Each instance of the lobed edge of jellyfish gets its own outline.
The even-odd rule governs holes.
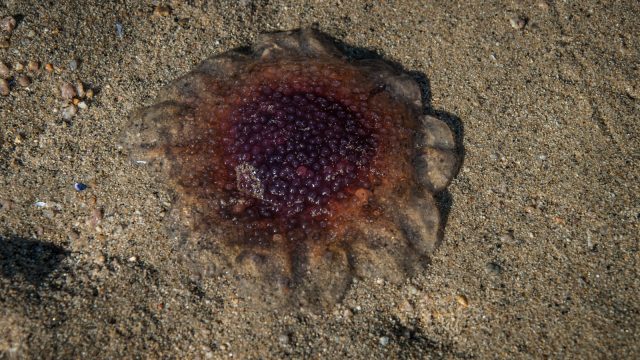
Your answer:
[[[341,289],[348,287],[347,281],[353,276],[370,277],[377,270],[385,270],[388,274],[381,274],[393,281],[400,281],[407,271],[401,257],[420,257],[429,254],[439,241],[440,216],[432,194],[441,191],[447,186],[456,173],[458,164],[455,139],[449,126],[435,117],[422,114],[422,98],[418,83],[408,75],[400,72],[380,60],[356,60],[354,65],[368,68],[369,72],[377,74],[378,80],[384,83],[393,96],[405,102],[419,119],[421,130],[416,143],[414,164],[417,175],[425,189],[414,196],[412,202],[398,207],[393,217],[399,232],[388,236],[406,238],[408,246],[396,246],[393,250],[404,254],[388,254],[386,261],[397,262],[392,266],[374,266],[370,271],[364,268],[380,261],[380,256],[354,242],[350,245],[354,248],[325,251],[335,257],[330,262],[307,262],[300,260],[295,271],[304,272],[293,276],[300,276],[306,279],[303,292],[314,293],[321,298],[336,298]],[[161,161],[157,171],[166,172],[170,162],[164,161],[169,155],[159,144],[172,135],[169,130],[183,125],[179,123],[186,118],[193,115],[195,103],[207,94],[207,79],[217,77],[231,78],[245,65],[258,59],[282,57],[292,53],[302,57],[321,56],[332,56],[347,60],[345,55],[322,34],[312,28],[293,31],[262,35],[251,53],[231,51],[207,59],[191,72],[173,82],[160,97],[161,101],[134,114],[132,118],[123,142],[131,152],[134,159],[152,163]],[[281,279],[285,265],[284,259],[270,259],[269,277]],[[247,267],[258,266],[263,254],[254,252],[245,254],[241,257]],[[360,229],[362,236],[385,236],[385,229]],[[246,274],[261,272],[249,269]],[[335,269],[346,268],[342,273]]]

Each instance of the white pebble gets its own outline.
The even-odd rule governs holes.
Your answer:
[[[77,111],[76,107],[72,105],[70,105],[61,109],[62,118],[65,120],[70,120],[76,115]]]

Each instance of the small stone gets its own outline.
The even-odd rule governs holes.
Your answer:
[[[78,108],[82,110],[84,110],[88,108],[88,106],[84,101],[80,101],[77,105]]]
[[[137,261],[137,257],[135,256],[130,256],[132,257],[128,258],[128,261],[134,263],[132,262],[136,262]]]
[[[539,1],[538,4],[537,4],[540,9],[545,11],[549,10],[549,3],[546,1]]]
[[[83,191],[87,189],[87,185],[83,183],[77,182],[75,183],[74,184],[74,189],[77,191]]]
[[[22,87],[26,87],[30,85],[31,83],[30,77],[22,75],[24,76],[21,76],[17,77],[16,82]]]
[[[500,241],[504,242],[505,243],[509,243],[513,242],[514,238],[512,233],[510,232],[506,232],[508,233],[501,234],[499,237]]]
[[[37,34],[36,33],[33,29],[31,29],[27,32],[26,36],[31,39],[35,38]]]
[[[63,119],[66,120],[70,120],[76,115],[77,111],[76,107],[72,105],[65,106],[67,107],[62,108],[61,113]]]
[[[171,10],[170,7],[162,5],[155,6],[153,14],[159,16],[165,17],[170,15],[171,14]]]
[[[20,72],[24,70],[24,64],[20,63],[22,62],[17,62],[16,64],[15,62],[14,69],[15,71]]]
[[[39,71],[39,67],[40,65],[38,61],[37,61],[32,60],[28,62],[27,68],[29,72],[35,72]]]
[[[46,71],[50,73],[53,72],[54,68],[52,64],[50,63],[46,63],[44,67]]]
[[[285,345],[289,343],[289,336],[284,334],[278,337],[278,341],[282,344]]]
[[[486,269],[490,274],[495,275],[499,275],[502,271],[502,267],[498,264],[494,262],[490,262],[486,264]]]
[[[0,62],[0,78],[4,79],[8,79],[10,75],[10,69],[7,65],[2,62]]]
[[[10,33],[14,30],[17,24],[16,20],[12,16],[8,16],[0,20],[0,29],[5,32]]]
[[[379,342],[381,346],[385,346],[388,345],[390,340],[389,337],[385,336],[383,336],[379,338]]]
[[[99,265],[103,265],[105,263],[106,259],[104,255],[100,254],[96,256],[94,260],[95,264]]]
[[[0,95],[3,96],[8,96],[10,93],[10,87],[8,81],[4,79],[0,79]]]
[[[92,99],[94,95],[94,93],[93,89],[88,89],[86,92],[86,98],[88,99]]]
[[[523,18],[518,16],[513,16],[515,17],[510,18],[509,21],[511,25],[514,29],[521,30],[526,26],[527,22],[527,20]]]
[[[74,87],[74,86],[67,82],[60,87],[60,95],[63,100],[69,101],[73,99],[76,95],[76,91]]]
[[[78,66],[79,65],[77,60],[74,59],[69,62],[69,66],[68,67],[70,71],[74,71],[77,70]]]
[[[456,300],[461,306],[466,307],[470,304],[469,303],[467,297],[464,295],[460,294],[456,296]]]
[[[72,100],[72,104],[77,106],[80,102],[81,100],[75,97]]]
[[[83,83],[82,82],[78,80],[77,82],[76,80],[76,88],[77,96],[81,98],[84,98],[86,94]]]
[[[8,38],[0,38],[0,49],[10,48],[10,42]]]
[[[115,24],[116,34],[119,39],[122,39],[124,34],[123,26],[120,22],[116,22]]]

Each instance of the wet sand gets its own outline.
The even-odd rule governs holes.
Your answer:
[[[0,358],[542,358],[634,358],[640,353],[638,337],[640,281],[638,266],[640,73],[638,3],[630,1],[613,4],[553,2],[470,4],[398,2],[225,2],[175,1],[160,9],[150,2],[70,2],[8,1],[0,5],[0,17],[13,16],[18,23],[11,33],[0,29],[0,61],[8,65],[9,96],[0,96]],[[460,172],[440,199],[447,221],[444,236],[426,271],[398,285],[370,278],[354,283],[341,303],[323,313],[294,309],[272,311],[247,306],[237,294],[233,283],[222,277],[194,281],[178,240],[167,234],[165,217],[172,203],[170,188],[155,181],[144,168],[133,166],[116,141],[133,109],[152,104],[162,88],[209,56],[251,43],[258,33],[314,26],[350,46],[375,53],[426,79],[424,91],[428,114],[455,119],[465,153]],[[79,97],[74,116],[60,95],[60,85],[79,81],[95,95]],[[29,60],[39,62],[39,71],[28,71]],[[83,192],[73,189],[76,181],[89,186]]]

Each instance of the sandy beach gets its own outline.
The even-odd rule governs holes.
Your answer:
[[[44,1],[8,0],[0,3],[0,359],[46,358],[309,359],[540,358],[629,359],[640,356],[640,269],[639,265],[640,177],[640,5],[637,1],[603,2],[539,1],[522,2],[376,1]],[[430,256],[425,270],[397,284],[378,277],[355,280],[339,303],[320,311],[293,307],[271,309],[244,301],[234,282],[225,276],[193,277],[197,254],[185,252],[182,242],[166,230],[173,199],[172,189],[141,166],[135,166],[119,142],[132,111],[153,104],[163,88],[211,56],[253,43],[261,33],[313,27],[355,50],[354,57],[369,53],[398,65],[421,80],[425,112],[450,124],[460,143],[461,164],[457,176],[437,198],[446,222],[442,241]]]

